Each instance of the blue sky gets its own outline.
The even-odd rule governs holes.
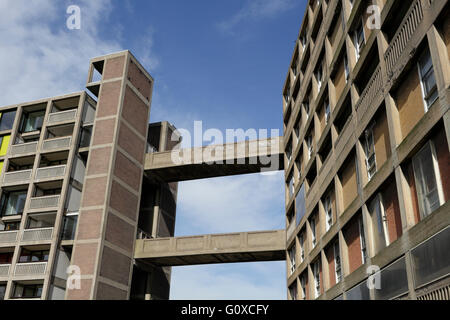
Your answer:
[[[202,120],[204,128],[231,129],[279,129],[282,135],[282,89],[307,0],[198,0],[192,1],[120,0],[75,0],[71,1],[31,0],[1,0],[0,5],[0,64],[0,87],[5,89],[0,95],[0,105],[7,105],[85,89],[89,58],[129,48],[156,80],[150,121],[168,120],[179,128],[192,129],[194,120]],[[187,235],[272,229],[284,228],[284,197],[283,176],[282,172],[271,175],[251,175],[180,183],[176,230],[176,235]],[[285,262],[274,262],[173,268],[171,299],[285,299]],[[67,30],[66,25],[66,8],[73,4],[81,6],[81,30]]]

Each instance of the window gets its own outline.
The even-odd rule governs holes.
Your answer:
[[[311,231],[312,235],[312,240],[311,238],[312,243],[312,247],[315,247],[316,243],[316,227],[315,218],[312,218],[310,222]]]
[[[338,283],[340,282],[342,278],[341,263],[340,254],[339,241],[336,241],[334,244],[334,255],[335,273],[336,283]]]
[[[329,121],[330,117],[330,105],[328,99],[325,103],[325,125],[327,125]]]
[[[306,298],[306,279],[305,275],[303,275],[300,277],[301,291],[301,297],[304,301]]]
[[[0,253],[0,265],[9,264],[13,263],[12,262],[14,252],[6,252],[4,253]]]
[[[308,160],[311,159],[313,152],[313,138],[311,134],[307,137],[307,142],[308,156]]]
[[[414,156],[413,161],[414,174],[420,210],[423,219],[443,204],[443,200],[441,180],[436,158],[436,155],[433,143],[430,141]]]
[[[318,85],[318,91],[320,91],[322,86],[323,78],[323,69],[322,64],[320,64],[317,69],[316,74],[315,74]]]
[[[365,38],[363,25],[363,21],[361,19],[361,21],[354,33],[354,40],[356,52],[357,61],[360,57],[360,55],[365,44]]]
[[[4,194],[3,198],[2,199],[2,216],[8,216],[19,215],[23,213],[24,208],[27,195],[27,191],[23,191],[19,192],[12,192]]]
[[[291,298],[293,300],[297,300],[297,286],[295,282],[289,289]]]
[[[16,114],[16,111],[10,111],[8,112],[0,113],[0,131],[11,130],[13,126]]]
[[[369,181],[370,181],[376,172],[377,171],[376,162],[376,158],[374,141],[373,128],[374,124],[372,124],[369,128],[365,130],[364,137],[364,145],[366,161],[366,165],[368,177]]]
[[[295,189],[294,182],[294,178],[292,174],[289,178],[288,183],[289,194],[289,198],[292,198],[294,194]]]
[[[6,284],[0,284],[0,300],[4,300],[6,289]]]
[[[30,132],[34,131],[41,130],[45,113],[45,111],[38,111],[36,112],[24,113],[24,118],[23,118],[21,131],[24,132]]]
[[[303,183],[300,188],[299,192],[296,197],[296,208],[297,214],[296,225],[298,226],[300,224],[301,220],[305,214],[306,210],[305,195],[305,187]]]
[[[306,115],[306,119],[310,118],[309,117],[309,110],[310,112],[309,104],[308,102],[304,102],[304,107]]]
[[[314,280],[315,298],[317,298],[319,297],[321,292],[320,277],[320,260],[318,260],[314,263],[313,268]]]
[[[438,93],[436,81],[432,62],[430,53],[428,49],[427,49],[418,62],[419,76],[421,80],[421,84],[425,106],[425,112],[427,112],[430,106],[436,101],[438,97]]]
[[[303,49],[305,49],[306,45],[306,36],[301,36],[300,39],[300,41],[302,45]]]
[[[363,221],[361,217],[359,220],[359,228],[360,240],[361,252],[362,260],[362,264],[365,264],[367,260],[367,251],[365,238]]]
[[[303,233],[302,233],[299,238],[300,248],[300,262],[301,264],[304,260],[304,238]]]
[[[4,224],[0,224],[0,231],[15,231],[19,229],[20,222],[5,222]]]
[[[378,194],[372,203],[371,208],[372,218],[374,229],[376,226],[376,230],[373,231],[376,235],[376,239],[377,251],[378,251],[389,245],[389,236],[387,224],[387,217],[386,217],[382,200],[382,195]]]
[[[40,262],[44,262],[48,261],[49,254],[49,250],[43,250],[31,251],[26,249],[22,249],[21,252],[19,259],[19,263],[29,263]]]
[[[289,253],[290,269],[290,274],[293,274],[295,270],[296,266],[296,260],[295,256],[296,252],[295,245],[289,249]]]
[[[43,286],[42,284],[36,284],[30,285],[20,284],[16,284],[14,290],[13,298],[40,298],[42,294],[42,290]]]
[[[332,219],[332,207],[331,198],[329,194],[325,199],[324,202],[324,207],[326,218],[326,231],[328,231],[331,227],[333,222]]]
[[[289,165],[292,159],[292,145],[290,142],[288,146],[286,149],[286,154],[288,162],[288,166]]]
[[[348,61],[346,54],[344,57],[344,61],[345,77],[347,83],[349,78],[350,73]]]

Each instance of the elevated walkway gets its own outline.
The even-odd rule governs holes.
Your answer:
[[[226,176],[255,173],[266,171],[278,171],[284,169],[284,161],[283,157],[284,151],[283,137],[265,139],[248,141],[243,142],[209,146],[153,153],[146,154],[145,165],[144,169],[149,175],[157,177],[160,181],[167,182],[176,182]]]
[[[143,261],[158,266],[178,266],[223,263],[267,261],[285,261],[286,239],[286,234],[285,230],[276,230],[272,231],[246,232],[239,233],[221,234],[168,238],[162,238],[143,240],[137,240],[135,250],[135,259]]]

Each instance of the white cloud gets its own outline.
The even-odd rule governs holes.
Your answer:
[[[121,44],[121,27],[108,28],[108,37],[113,40],[105,40],[105,35],[99,30],[107,24],[113,5],[111,0],[80,0],[75,3],[81,7],[81,30],[69,30],[66,26],[66,20],[69,16],[66,12],[68,2],[48,0],[1,0],[0,5],[0,44],[2,48],[0,52],[0,69],[2,73],[0,80],[0,86],[3,90],[0,96],[0,106],[14,104],[83,90],[86,81],[90,58],[126,49]],[[142,36],[139,51],[144,54],[144,62],[153,67],[157,64],[151,53],[153,43],[151,38],[153,34],[150,32]]]
[[[193,181],[180,183],[178,197],[176,234],[181,235],[188,235],[216,233],[239,232],[279,229],[284,229],[284,201],[283,172],[277,172],[276,174],[270,175],[255,174]]]
[[[286,281],[285,262],[265,262],[263,263],[244,263],[221,265],[195,266],[187,267],[177,267],[172,269],[172,281],[171,294],[170,298],[176,300],[282,300],[286,299],[286,290],[285,285]]]
[[[272,18],[288,10],[293,8],[296,4],[296,0],[254,0],[250,1],[247,1],[243,7],[236,13],[234,15],[218,24],[219,29],[223,32],[228,33],[233,33],[233,29],[239,24],[250,19],[254,21],[257,20]]]

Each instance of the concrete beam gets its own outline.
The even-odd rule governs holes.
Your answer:
[[[278,171],[284,169],[284,146],[283,137],[257,140],[194,148],[169,151],[165,152],[149,153],[146,155],[145,166],[146,173],[157,178],[162,181],[167,182],[175,182],[225,176],[255,173],[267,171]]]
[[[247,232],[241,233],[221,234],[169,238],[162,238],[143,240],[137,240],[135,250],[135,254],[134,258],[146,262],[159,266],[178,266],[221,263],[250,262],[263,261],[282,261],[286,259],[285,253],[286,247],[286,234],[285,230],[276,230],[274,231]]]

